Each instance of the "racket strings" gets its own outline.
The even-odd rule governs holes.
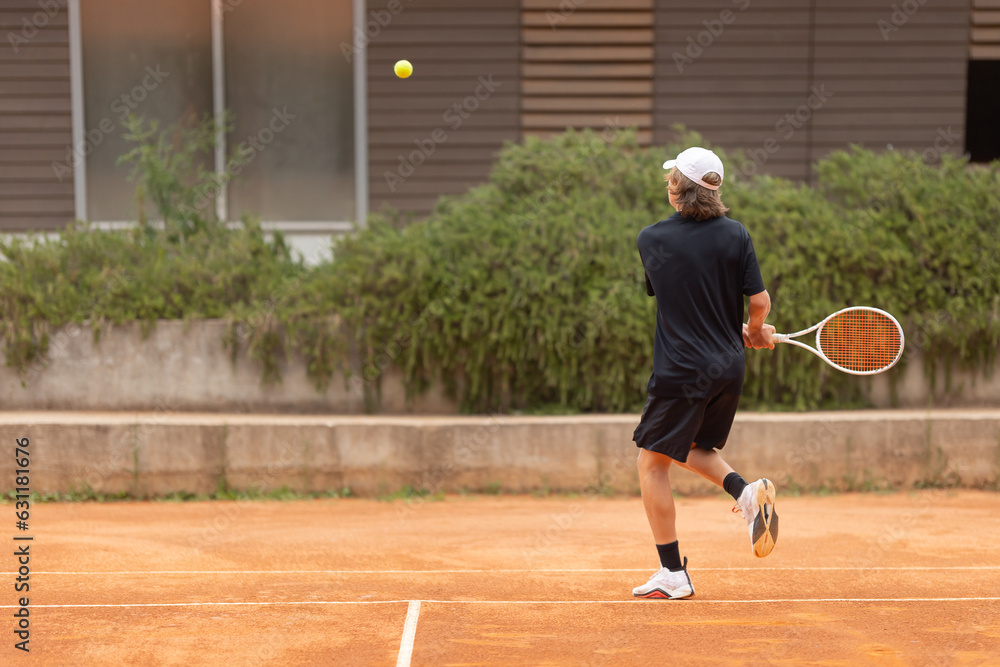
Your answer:
[[[851,310],[837,315],[826,322],[820,331],[819,344],[821,350],[831,362],[843,368],[858,372],[869,372],[882,370],[893,364],[901,352],[902,336],[897,324],[891,319],[882,313],[865,310]]]

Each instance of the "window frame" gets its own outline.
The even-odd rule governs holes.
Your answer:
[[[367,50],[365,44],[355,44],[352,91],[354,111],[355,220],[300,221],[292,220],[278,220],[262,221],[262,227],[266,230],[305,234],[344,233],[365,225],[369,207],[368,197],[367,74]],[[68,0],[72,129],[72,144],[81,152],[85,141],[85,110],[80,3],[84,0]],[[219,120],[225,111],[224,0],[203,0],[211,3],[213,114]],[[87,160],[85,156],[74,169],[74,209],[77,220],[88,220],[87,183]],[[352,35],[364,34],[364,19],[367,9],[365,0],[352,0]],[[226,144],[225,132],[220,132],[214,155],[214,170],[220,177],[225,168]],[[228,217],[228,186],[220,191],[216,199],[216,215],[230,224],[235,223]],[[99,228],[121,228],[135,225],[135,221],[91,221]]]

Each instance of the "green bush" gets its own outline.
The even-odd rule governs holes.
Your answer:
[[[161,218],[154,223],[142,212],[138,227],[121,231],[99,231],[82,222],[70,225],[56,237],[12,238],[0,244],[0,311],[6,364],[24,374],[43,361],[49,347],[51,330],[70,324],[89,324],[96,338],[105,324],[140,320],[147,331],[159,319],[225,318],[232,310],[261,302],[274,292],[274,286],[305,271],[293,258],[280,235],[268,240],[256,221],[247,217],[237,229],[229,229],[214,217],[214,175],[191,167],[211,146],[216,126],[209,120],[191,127],[160,128],[133,117],[128,123],[129,138],[138,145],[121,160],[133,164],[140,206],[149,197]]]
[[[261,365],[264,382],[278,382],[283,359],[295,351],[306,356],[310,378],[322,389],[340,369],[375,400],[385,368],[401,369],[412,395],[440,381],[472,412],[501,408],[551,412],[636,410],[641,406],[651,365],[655,302],[646,296],[635,240],[640,229],[671,214],[658,164],[687,145],[705,143],[695,133],[682,133],[669,147],[639,148],[634,130],[604,133],[570,131],[546,141],[533,138],[503,149],[487,182],[461,196],[442,198],[428,219],[408,224],[392,210],[372,215],[367,228],[336,243],[335,262],[307,268],[292,260],[280,238],[269,243],[251,220],[238,230],[226,230],[194,199],[205,190],[204,173],[187,183],[170,150],[205,145],[196,141],[163,142],[163,134],[135,132],[142,150],[136,174],[168,223],[164,229],[109,233],[72,227],[56,241],[14,242],[0,247],[0,306],[7,363],[23,369],[45,354],[47,330],[67,322],[119,322],[132,319],[227,317],[231,324],[226,340],[234,358],[245,353]],[[851,149],[819,162],[816,188],[770,177],[729,178],[722,192],[732,216],[749,228],[774,305],[771,320],[779,330],[795,331],[846,305],[878,305],[902,318],[910,349],[923,349],[931,375],[938,361],[968,367],[992,365],[1000,338],[1000,231],[1000,165],[972,167],[947,155],[940,165],[926,166],[919,156]],[[865,381],[833,371],[804,351],[781,346],[773,352],[749,351],[744,407],[804,409],[861,405]]]
[[[608,142],[590,132],[569,132],[546,142],[531,138],[502,152],[486,184],[458,197],[443,199],[428,220],[401,228],[391,215],[374,216],[369,229],[342,243],[337,252],[347,290],[341,294],[342,312],[357,334],[370,378],[378,376],[379,360],[393,359],[416,390],[438,377],[457,390],[465,409],[479,411],[502,406],[538,410],[550,405],[565,410],[625,410],[639,407],[651,365],[654,302],[646,297],[634,238],[641,228],[670,214],[658,165],[664,157],[702,139],[689,132],[664,149],[640,150],[632,132],[619,133]],[[1000,289],[1000,235],[996,221],[1000,212],[1000,173],[996,167],[970,168],[962,159],[946,157],[940,166],[928,166],[917,155],[877,154],[856,147],[819,162],[816,188],[770,177],[733,178],[723,192],[731,214],[750,229],[774,304],[772,320],[779,330],[796,331],[847,305],[875,305],[898,315],[909,335],[909,350],[922,349],[931,376],[938,360],[971,368],[992,365],[1000,338],[997,300]],[[862,405],[864,380],[838,373],[800,350],[782,347],[773,352],[749,352],[745,406],[800,409]]]

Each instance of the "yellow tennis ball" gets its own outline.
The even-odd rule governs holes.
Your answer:
[[[408,60],[401,60],[394,64],[394,71],[397,77],[407,79],[413,72],[413,66]]]

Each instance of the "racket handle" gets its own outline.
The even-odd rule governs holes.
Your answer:
[[[772,343],[780,343],[788,341],[789,336],[785,334],[774,333],[772,336]]]

